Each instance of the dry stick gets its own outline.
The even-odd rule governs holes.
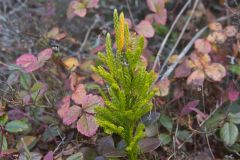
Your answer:
[[[96,16],[96,19],[95,19],[93,24],[91,25],[86,34],[84,38],[84,42],[83,40],[81,47],[78,49],[77,54],[79,61],[80,59],[80,54],[82,50],[85,46],[91,31],[99,21],[99,16]]]
[[[130,17],[131,20],[133,25],[133,27],[134,29],[136,25],[135,24],[133,16],[130,8],[129,1],[130,0],[126,0],[127,4],[127,6]]]
[[[152,68],[153,72],[156,68],[157,64],[159,61],[159,59],[161,55],[166,43],[174,28],[176,24],[185,10],[186,10],[191,1],[192,0],[188,0],[188,1],[181,10],[174,21],[170,29],[164,39],[163,42],[162,42],[157,54],[156,58],[154,62],[154,64]]]
[[[175,51],[175,49],[176,49],[184,34],[193,16],[193,14],[194,14],[199,1],[200,0],[196,0],[194,4],[193,8],[189,17],[187,20],[187,21],[184,26],[177,40],[168,56],[164,62],[160,70],[158,75],[160,76],[168,62],[169,59]]]
[[[186,55],[191,48],[194,43],[205,31],[208,27],[206,26],[200,30],[192,39],[181,52],[178,56],[175,62],[176,63],[174,63],[170,66],[169,67],[166,72],[165,72],[161,78],[161,80],[162,80],[170,75],[173,71],[182,58]],[[217,21],[221,21],[225,20],[231,16],[224,16],[226,17],[222,17],[218,19],[217,20]],[[158,79],[159,79],[161,75],[159,75]]]
[[[215,157],[212,151],[209,140],[206,127],[205,126],[204,131],[207,133],[205,135],[207,142],[208,147],[211,155],[214,160],[215,158]]]

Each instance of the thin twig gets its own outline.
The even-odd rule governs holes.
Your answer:
[[[80,48],[78,49],[77,54],[79,61],[80,59],[80,54],[83,49],[85,46],[89,37],[91,31],[96,25],[99,21],[100,19],[98,15],[97,15],[93,23],[88,30],[85,36]]]
[[[185,4],[183,8],[181,10],[171,26],[171,27],[164,39],[163,42],[162,42],[157,54],[156,58],[154,62],[154,64],[152,68],[153,72],[156,68],[157,64],[159,61],[159,59],[161,55],[166,43],[174,28],[176,24],[185,10],[186,10],[191,1],[192,0],[188,0]]]
[[[129,3],[129,0],[126,0],[128,10],[130,17],[130,18],[132,22],[133,27],[134,29],[136,25],[135,24],[132,12],[131,11]]]
[[[211,155],[214,160],[215,158],[215,157],[212,151],[208,137],[208,134],[205,134],[205,135],[207,142],[208,147]],[[207,132],[206,127],[204,128],[205,132]]]
[[[196,0],[194,4],[193,8],[190,15],[187,20],[177,40],[171,51],[166,59],[163,64],[159,72],[159,74],[160,76],[162,72],[167,64],[169,59],[175,51],[175,49],[176,49],[184,34],[194,14],[199,1],[200,0]]]

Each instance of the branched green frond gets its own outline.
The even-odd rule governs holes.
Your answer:
[[[137,144],[139,141],[144,135],[144,131],[143,131],[145,127],[144,126],[141,122],[137,127],[135,136],[133,138],[131,142],[130,141],[130,145],[126,148],[127,151],[131,151],[135,149],[133,148],[137,148]]]
[[[99,125],[104,128],[105,132],[109,134],[114,133],[118,134],[127,144],[126,150],[130,160],[137,160],[137,156],[139,152],[138,145],[139,140],[144,137],[144,125],[139,122],[142,116],[151,110],[152,106],[151,100],[155,92],[151,89],[151,85],[155,78],[153,73],[146,72],[146,67],[142,65],[141,56],[144,45],[144,38],[130,33],[128,26],[124,21],[124,16],[122,12],[119,17],[116,10],[114,10],[114,23],[116,46],[117,49],[116,53],[113,52],[110,34],[107,34],[106,39],[106,54],[99,53],[99,57],[105,66],[94,67],[93,70],[105,80],[107,84],[107,97],[104,97],[105,107],[96,107],[96,118]]]

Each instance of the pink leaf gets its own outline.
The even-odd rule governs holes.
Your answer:
[[[81,8],[83,9],[76,10],[75,9],[74,14],[80,17],[85,17],[87,13],[87,9],[85,8]]]
[[[51,151],[50,151],[45,155],[43,160],[53,160],[54,159],[53,155],[55,154]]]
[[[34,71],[40,68],[41,67],[40,64],[39,64],[37,59],[34,55],[30,54],[25,54],[21,55],[18,59],[17,57],[16,64],[21,67],[25,70],[25,72],[29,73]]]
[[[96,8],[99,2],[99,0],[88,0],[87,8]]]
[[[60,33],[59,28],[57,27],[52,28],[47,34],[47,37],[51,38],[55,40],[60,40],[64,38],[64,36],[65,38],[67,34],[65,33]]]
[[[83,99],[86,95],[86,93],[87,93],[83,84],[78,84],[76,88],[75,89],[75,90],[72,95],[71,97],[73,101],[77,104],[81,104]]]
[[[167,21],[167,11],[168,10],[165,9],[161,10],[161,11],[154,14],[154,19],[157,24],[161,25],[165,25]]]
[[[74,12],[73,13],[78,16],[81,17],[85,17],[85,16],[87,12],[86,6],[82,3],[81,2],[77,2],[73,4]]]
[[[173,96],[174,94],[174,100],[176,100],[184,96],[184,91],[182,87],[178,86],[177,85],[174,89]]]
[[[144,20],[148,21],[152,24],[154,21],[154,15],[156,14],[148,14],[146,15]]]
[[[63,118],[63,123],[67,125],[69,125],[75,122],[78,118],[81,112],[81,108],[79,106],[75,105],[71,107],[70,107],[66,113]]]
[[[203,39],[199,39],[195,41],[195,48],[198,52],[207,54],[211,52],[211,45],[207,40]]]
[[[45,49],[38,54],[38,59],[39,63],[43,63],[49,59],[51,58],[53,52],[51,48],[46,48],[48,49]]]
[[[181,78],[189,76],[191,72],[191,68],[187,66],[186,61],[185,62],[179,65],[175,70],[174,74],[175,78]]]
[[[96,95],[88,94],[90,95],[85,96],[82,101],[82,107],[84,111],[91,114],[95,113],[94,110],[95,107],[98,106],[103,106],[103,101],[101,97]]]
[[[155,31],[150,22],[146,20],[142,20],[135,28],[136,32],[140,35],[142,35],[147,38],[150,38],[154,36],[155,32]]]
[[[28,94],[24,96],[23,99],[23,103],[26,105],[30,103],[31,101],[31,95]]]
[[[96,132],[98,128],[98,123],[97,125],[96,120],[94,116],[89,114],[83,114],[79,120],[78,120],[77,124],[77,128],[80,133],[88,137],[89,137],[93,136]]]
[[[125,23],[127,23],[129,28],[131,29],[133,25],[131,19],[127,18],[125,18]]]
[[[58,112],[58,114],[62,119],[64,117],[70,106],[70,96],[65,96],[62,100],[58,105],[58,109],[59,108],[57,112]]]
[[[190,113],[193,109],[194,108],[199,104],[199,100],[193,100],[195,101],[188,102],[183,108],[181,112],[181,116],[188,115],[186,114]]]
[[[238,100],[240,93],[236,88],[234,84],[235,83],[230,83],[228,88],[227,91],[228,98],[230,101],[231,102],[236,102],[234,101]]]
[[[207,115],[198,109],[196,108],[190,107],[189,109],[197,113],[198,118],[202,120],[208,117],[207,116]]]
[[[47,90],[48,89],[48,85],[46,83],[37,81],[36,83],[40,84],[38,85],[41,86],[41,87],[39,91],[38,96],[42,96]]]
[[[203,71],[198,69],[199,70],[196,70],[190,74],[190,75],[187,79],[187,84],[190,85],[198,86],[202,86],[204,82],[205,76]]]
[[[154,12],[158,12],[164,9],[165,8],[165,4],[164,0],[147,0],[147,4],[149,9]]]
[[[74,11],[75,11],[74,7],[75,3],[78,3],[78,1],[76,0],[73,1],[72,0],[68,6],[67,13],[67,18],[70,19],[71,19],[75,16]]]

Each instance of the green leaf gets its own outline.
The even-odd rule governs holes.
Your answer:
[[[26,90],[28,90],[30,88],[31,84],[31,78],[29,74],[23,73],[22,75],[21,73],[20,79],[20,83],[21,87],[25,89]]]
[[[8,149],[8,145],[7,140],[5,136],[2,137],[2,134],[0,134],[0,142],[2,145],[2,151],[6,151]],[[2,143],[1,141],[2,139]]]
[[[67,158],[66,160],[83,160],[83,153],[79,152],[77,153],[76,153]]]
[[[2,114],[4,115],[0,116],[0,126],[4,126],[6,123],[8,119],[8,115],[6,114]]]
[[[229,68],[230,71],[235,74],[240,75],[240,65],[231,65]]]
[[[169,28],[167,26],[163,25],[154,24],[154,26],[153,26],[157,34],[161,36],[165,36],[169,30]]]
[[[216,129],[219,125],[219,123],[225,119],[225,115],[223,114],[217,113],[215,114],[207,120],[204,126],[204,128],[206,127],[208,131],[212,131]]]
[[[168,134],[160,134],[159,138],[161,142],[161,145],[166,145],[170,143],[171,141],[171,136]]]
[[[39,92],[40,90],[41,88],[42,90],[43,85],[44,84],[40,82],[36,82],[36,84],[35,82],[31,89],[32,94],[34,92]]]
[[[11,121],[7,123],[5,128],[8,132],[12,133],[16,133],[25,131],[29,129],[29,126],[27,122],[19,120],[13,120],[15,121]]]
[[[42,96],[46,89],[46,86],[44,86],[44,83],[38,82],[36,82],[32,87],[30,91],[31,91],[31,96],[34,101],[38,101]]]
[[[42,140],[45,142],[51,141],[52,140],[56,137],[62,134],[61,130],[57,127],[59,126],[51,126],[50,124],[49,128],[45,129],[45,130],[42,136]]]
[[[240,105],[237,101],[235,102],[230,104],[224,107],[224,112],[237,113],[239,113],[240,111]]]
[[[169,131],[171,131],[173,127],[172,119],[168,116],[163,114],[162,113],[159,120],[162,125]]]
[[[177,136],[180,140],[188,142],[192,143],[190,142],[192,142],[192,138],[190,138],[191,132],[190,132],[186,130],[181,130],[183,131],[178,131]]]
[[[22,140],[19,140],[16,146],[16,147],[19,151],[23,149],[24,149],[25,145],[24,147],[25,144],[28,148],[30,150],[35,146],[38,140],[35,136],[25,136],[20,139]]]
[[[229,121],[236,124],[240,124],[240,111],[239,113],[233,114],[234,113],[229,113],[228,116]]]
[[[26,152],[22,153],[21,152],[19,159],[20,160],[41,160],[42,159],[42,155],[40,153],[36,152],[30,152],[29,154]]]
[[[234,144],[236,142],[238,135],[238,129],[236,125],[232,123],[228,122],[227,121],[221,129],[220,132],[220,136],[222,140],[223,140],[226,145],[230,145],[230,146]]]

